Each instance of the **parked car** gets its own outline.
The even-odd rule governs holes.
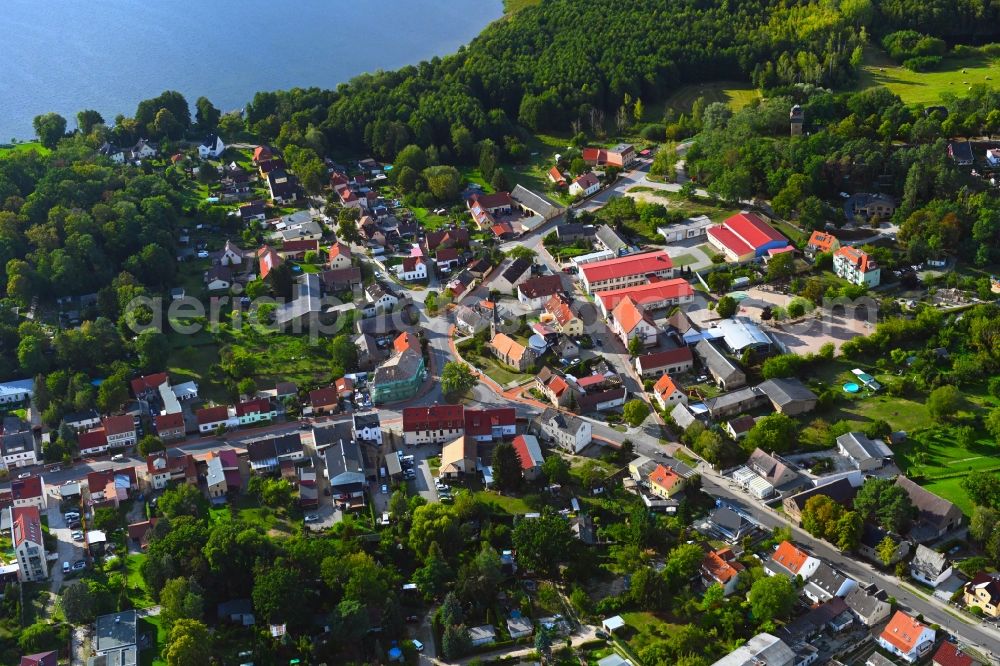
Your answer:
[[[201,259],[208,258],[209,254],[210,253],[206,250],[199,250],[197,253],[197,257]]]
[[[304,518],[304,522],[308,524],[309,523],[313,523],[318,522],[322,519],[316,514],[307,514]]]
[[[412,639],[411,641],[414,647],[417,651],[418,652],[422,652],[424,648],[424,646],[422,642],[416,639]]]
[[[380,525],[386,526],[390,524],[390,514],[387,512],[383,512],[379,521]]]
[[[71,569],[69,562],[65,561],[62,564],[62,570],[63,574],[64,574],[68,573]]]
[[[24,472],[24,473],[19,474],[17,478],[20,479],[25,479],[30,477],[32,473],[28,472]]]
[[[116,462],[122,462],[126,460],[126,458],[124,454],[116,454],[112,456],[111,457],[111,461]]]
[[[86,568],[87,564],[85,560],[77,560],[73,565],[72,569],[75,571],[80,571]]]
[[[82,531],[76,530],[72,532],[71,536],[74,541],[83,541],[84,539],[84,535]]]
[[[382,484],[380,489],[382,494],[389,494],[389,492],[388,485],[384,484]]]
[[[79,512],[73,511],[64,513],[64,518],[66,521],[79,520],[80,516]]]

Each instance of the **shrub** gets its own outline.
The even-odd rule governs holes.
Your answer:
[[[930,71],[938,67],[943,59],[939,56],[919,56],[905,60],[902,64],[905,68],[915,72],[925,72]]]
[[[650,141],[661,141],[664,139],[666,132],[666,128],[664,124],[652,123],[645,126],[640,130],[639,135],[644,139]]]

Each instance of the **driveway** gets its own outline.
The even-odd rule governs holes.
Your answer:
[[[64,576],[62,570],[62,562],[68,562],[72,565],[76,561],[84,558],[84,552],[81,543],[74,542],[71,537],[72,531],[67,525],[59,507],[58,488],[54,488],[57,494],[48,496],[48,503],[47,514],[50,534],[57,539],[57,547],[58,559],[50,562],[50,591],[58,593],[64,581]]]

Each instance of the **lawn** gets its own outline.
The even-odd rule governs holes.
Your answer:
[[[227,328],[218,334],[219,342],[247,352],[254,360],[254,376],[260,387],[270,385],[277,381],[292,381],[302,386],[314,385],[330,380],[329,360],[321,341],[311,342],[307,335],[297,335],[275,332],[258,332],[250,326],[243,326],[241,330]]]
[[[435,214],[430,211],[430,209],[417,207],[414,206],[409,208],[416,219],[421,225],[426,232],[436,231],[451,221],[449,217]]]
[[[987,56],[975,55],[960,58],[952,57],[946,58],[937,70],[926,72],[914,72],[897,65],[880,49],[870,47],[865,50],[865,56],[859,82],[860,89],[882,84],[899,96],[905,103],[940,104],[942,94],[948,92],[957,95],[963,94],[972,84],[996,85],[992,82],[1000,79],[1000,62]]]
[[[678,268],[690,265],[695,263],[699,261],[699,259],[692,255],[688,254],[684,254],[672,257],[671,257],[673,265]]]
[[[128,597],[136,608],[147,608],[156,605],[155,600],[150,596],[144,580],[141,574],[141,567],[147,556],[144,554],[129,554],[125,561],[125,572],[127,579],[128,593]]]
[[[219,360],[219,348],[209,333],[205,333],[194,336],[183,336],[176,333],[171,333],[172,350],[168,360],[167,369],[174,383],[182,383],[186,381],[198,382],[200,398],[211,401],[226,402],[230,397],[223,384],[223,377],[217,365]]]
[[[233,501],[230,505],[216,508],[211,508],[209,517],[212,522],[222,522],[231,521],[235,518],[258,528],[272,536],[291,536],[296,530],[296,524],[282,511],[278,511],[269,507],[261,506],[255,498],[248,495],[243,495]]]
[[[22,142],[24,143],[12,144],[5,144],[0,147],[0,156],[15,152],[20,152],[35,151],[44,156],[50,154],[51,150],[43,146],[37,142]]]
[[[657,122],[661,121],[660,108],[669,108],[680,114],[690,114],[693,103],[700,97],[704,97],[707,103],[720,102],[725,103],[734,111],[738,110],[748,104],[754,99],[760,98],[760,92],[749,83],[733,81],[720,81],[716,82],[685,86],[677,90],[670,95],[662,107],[658,105],[649,105],[646,111],[644,121],[649,122]]]
[[[481,490],[473,493],[476,499],[492,508],[494,512],[505,513],[513,515],[530,513],[533,510],[520,498],[507,495],[503,495],[490,491]]]
[[[520,383],[530,379],[533,375],[519,373],[502,365],[493,358],[486,357],[482,357],[477,360],[476,366],[495,381],[502,386],[512,383]]]
[[[629,612],[620,614],[626,623],[629,630],[626,640],[633,652],[640,652],[646,647],[666,639],[683,625],[669,623],[652,612]]]
[[[148,616],[139,620],[138,632],[152,636],[151,644],[147,649],[140,651],[140,666],[166,666],[166,662],[162,657],[160,653],[166,643],[167,637],[166,631],[163,627],[158,616]]]

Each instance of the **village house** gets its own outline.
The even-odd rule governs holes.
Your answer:
[[[588,172],[577,177],[569,186],[569,193],[574,196],[585,197],[589,196],[597,192],[600,188],[600,181],[594,173]]]
[[[244,224],[248,224],[252,222],[263,222],[266,218],[266,206],[264,201],[260,200],[254,200],[240,205],[238,210],[241,220]]]
[[[382,442],[382,433],[379,414],[376,410],[371,412],[355,412],[353,416],[353,429],[354,435],[358,440],[371,443],[377,446],[381,446]]]
[[[534,350],[521,344],[503,333],[497,333],[491,340],[489,344],[495,355],[501,362],[521,372],[527,372],[535,363],[537,356]]]
[[[108,470],[92,472],[87,474],[88,505],[95,508],[105,506],[117,508],[123,502],[127,501],[138,488],[138,479],[135,466],[119,470]]]
[[[592,428],[590,423],[574,415],[562,413],[547,407],[532,423],[533,431],[540,436],[572,453],[579,453],[592,441]]]
[[[102,421],[104,431],[109,448],[124,448],[135,445],[137,441],[137,435],[135,421],[131,415],[107,416]]]
[[[304,447],[299,433],[291,433],[252,441],[247,446],[247,450],[251,471],[256,474],[268,474],[276,472],[283,463],[293,464],[305,457]]]
[[[625,347],[629,348],[632,339],[638,339],[644,348],[657,344],[658,332],[657,326],[650,315],[630,297],[626,297],[614,309],[611,316],[611,329],[619,338]]]
[[[714,345],[710,341],[702,339],[695,346],[695,351],[705,368],[719,387],[724,390],[732,390],[744,386],[746,382],[746,375],[736,364],[727,357]]]
[[[667,279],[673,278],[673,265],[669,255],[665,251],[657,250],[650,252],[642,253],[598,261],[582,265],[579,270],[580,279],[587,293],[592,295],[598,292],[624,288],[649,282],[652,277]]]
[[[512,211],[513,201],[509,192],[498,192],[493,194],[473,194],[466,202],[471,215],[480,229],[488,229],[493,224],[497,215],[509,215]]]
[[[545,366],[535,377],[535,388],[541,392],[555,407],[568,407],[574,399],[578,398],[580,392],[578,388],[562,375]]]
[[[327,263],[330,269],[345,269],[351,267],[352,263],[352,255],[349,247],[343,243],[337,242],[331,245],[328,251]]]
[[[527,481],[533,481],[540,477],[544,461],[544,457],[536,437],[529,434],[524,434],[515,436],[512,442],[521,464],[522,477]]]
[[[607,317],[623,299],[630,298],[648,310],[665,310],[677,305],[682,305],[692,301],[694,293],[693,289],[688,281],[682,278],[662,279],[653,276],[649,281],[620,289],[616,288],[596,293],[596,304],[602,316]]]
[[[15,479],[11,481],[11,490],[12,506],[17,508],[29,506],[32,506],[42,510],[46,509],[47,504],[45,486],[43,476],[33,475],[23,479]]]
[[[319,275],[322,286],[326,293],[337,293],[347,291],[353,292],[356,289],[360,289],[363,284],[362,272],[360,267],[352,266],[347,268],[331,269],[322,271]]]
[[[227,291],[232,287],[234,280],[232,266],[213,266],[204,273],[203,278],[206,288],[209,292]]]
[[[67,414],[63,416],[62,423],[71,428],[78,433],[98,426],[101,422],[101,417],[97,410],[93,408]]]
[[[582,149],[582,159],[589,166],[610,166],[624,169],[631,166],[637,158],[636,152],[633,145],[621,143],[609,149],[589,147]]]
[[[364,492],[367,487],[367,478],[365,474],[365,465],[362,449],[354,440],[339,440],[324,451],[325,464],[324,473],[330,484],[331,492],[336,494],[340,498],[345,498],[351,508],[364,506]]]
[[[836,442],[838,453],[848,459],[855,468],[863,472],[869,472],[881,469],[886,463],[891,461],[894,455],[892,451],[884,442],[870,439],[862,432],[849,432],[836,438]]]
[[[878,594],[874,591],[866,588],[856,587],[849,592],[844,598],[845,603],[861,623],[867,627],[875,626],[888,618],[891,611],[891,605],[883,598],[884,594]]]
[[[849,222],[867,222],[876,217],[881,220],[887,220],[892,217],[896,209],[895,201],[890,195],[879,193],[855,193],[845,203],[844,208],[845,216]]]
[[[551,316],[551,324],[561,333],[573,337],[582,335],[584,328],[584,322],[572,309],[573,301],[563,293],[559,292],[552,295],[545,303],[545,312]]]
[[[48,564],[39,509],[35,506],[9,507],[13,554],[18,566],[18,579],[22,582],[33,582],[45,580],[48,576]]]
[[[862,250],[848,246],[837,249],[833,256],[833,268],[836,275],[854,284],[870,288],[877,287],[880,283],[880,269],[873,258]]]
[[[733,550],[727,547],[707,552],[702,562],[700,569],[703,584],[707,587],[718,583],[722,588],[725,597],[735,593],[740,573],[744,570],[744,566],[738,561]]]
[[[8,470],[35,465],[39,463],[39,452],[33,430],[27,422],[16,416],[4,416],[2,423],[2,433],[0,433],[0,452],[2,456],[3,467]]]
[[[566,179],[560,171],[558,166],[552,166],[547,172],[547,179],[557,187],[566,187]]]
[[[923,545],[918,544],[914,556],[910,563],[910,573],[913,578],[932,588],[936,588],[952,575],[953,567],[949,562],[947,556]]]
[[[282,258],[288,260],[303,260],[307,252],[318,253],[319,247],[318,241],[314,239],[294,239],[292,240],[285,240],[277,251]]]
[[[720,225],[709,227],[707,231],[707,238],[710,244],[716,248],[725,256],[727,261],[733,263],[744,263],[767,255],[770,250],[788,247],[788,240],[766,223],[759,214],[751,212],[742,212],[728,218]]]
[[[158,414],[153,416],[153,424],[156,434],[161,440],[170,441],[184,438],[186,433],[186,426],[184,416],[182,412],[177,412],[168,414]]]
[[[215,431],[220,428],[232,428],[238,425],[234,410],[227,406],[215,406],[198,409],[195,413],[198,429],[200,433],[207,433]]]
[[[819,568],[821,561],[798,548],[789,541],[783,541],[764,564],[764,573],[769,576],[782,575],[794,580],[797,576],[801,576],[803,580],[808,580]]]
[[[517,286],[517,295],[518,301],[526,305],[533,310],[539,310],[553,297],[564,292],[562,281],[560,275],[544,275],[528,279]]]
[[[206,159],[210,158],[214,159],[220,157],[227,147],[219,136],[213,134],[208,136],[198,147],[198,154],[201,159]]]
[[[818,253],[833,253],[841,247],[839,240],[831,234],[814,229],[807,243],[805,250],[805,255],[810,258],[814,258]]]
[[[936,632],[902,611],[897,611],[876,641],[884,649],[910,663],[914,663],[931,651],[936,640]]]
[[[248,425],[268,421],[272,421],[277,418],[277,410],[268,398],[259,398],[238,404],[235,409],[237,420],[239,425]]]
[[[981,572],[976,574],[971,581],[966,584],[963,590],[963,600],[966,606],[980,608],[986,616],[994,618],[1000,617],[1000,581],[991,573]]]
[[[477,470],[478,452],[478,444],[474,438],[462,435],[443,446],[441,452],[441,463],[438,475],[440,479],[457,479],[467,475],[475,474]]]
[[[767,380],[757,385],[756,389],[765,395],[777,412],[793,416],[809,412],[815,408],[818,398],[815,393],[810,390],[797,378],[777,378]]]
[[[417,338],[405,332],[395,339],[393,348],[394,353],[387,361],[377,368],[370,381],[369,388],[372,403],[382,404],[411,398],[419,392],[426,373],[424,361]],[[412,340],[415,344],[407,343]]]
[[[803,590],[804,595],[815,604],[823,603],[831,600],[836,597],[844,598],[851,590],[858,588],[857,582],[835,570],[825,562],[820,562],[820,564],[810,576]]]
[[[464,409],[464,435],[477,441],[486,442],[513,437],[516,433],[516,409],[504,407],[488,409]]]
[[[779,638],[769,633],[761,633],[754,636],[746,643],[711,665],[712,666],[808,666],[805,662],[799,664],[795,653],[786,643]]]
[[[107,451],[108,447],[106,435],[104,428],[100,427],[83,432],[78,435],[77,442],[78,449],[81,455],[95,455]]]
[[[409,282],[421,280],[426,280],[428,276],[427,265],[422,257],[412,257],[405,257],[399,267],[397,274],[399,278],[405,282]]]
[[[673,470],[663,465],[658,465],[648,477],[648,483],[650,491],[655,495],[664,499],[669,499],[683,488],[683,478]]]
[[[290,174],[282,168],[269,171],[266,176],[266,180],[271,200],[277,204],[284,204],[296,201],[298,197],[298,182],[294,175]]]
[[[464,434],[464,406],[460,405],[435,405],[428,407],[404,407],[402,414],[403,424],[402,428],[404,441],[407,446],[417,445],[427,443],[442,443],[453,440],[460,435]]]
[[[259,275],[262,280],[267,278],[271,271],[282,265],[284,261],[278,253],[272,248],[266,244],[257,250],[258,270]]]
[[[176,450],[171,450],[148,455],[146,460],[145,481],[153,490],[162,490],[169,484],[173,482],[183,482],[194,485],[198,483],[197,465],[193,456]]]
[[[675,349],[645,354],[636,357],[635,362],[636,371],[642,378],[656,378],[666,374],[676,375],[687,373],[693,368],[694,358],[690,347],[684,346]]]
[[[838,504],[849,506],[857,494],[857,488],[853,486],[848,478],[841,477],[831,482],[808,488],[798,493],[782,498],[782,507],[789,518],[796,522],[801,522],[801,515],[807,501],[817,495],[823,495],[828,497]]]
[[[516,287],[531,277],[531,269],[532,263],[529,259],[519,258],[513,260],[492,283],[491,287],[504,294],[512,293]]]
[[[918,514],[908,535],[913,541],[920,543],[941,537],[950,531],[960,527],[963,515],[961,510],[954,504],[934,494],[915,483],[903,475],[897,475],[895,483],[906,491]]]
[[[375,313],[385,313],[390,312],[395,308],[399,301],[398,297],[383,285],[377,282],[373,282],[366,287],[365,292],[367,302],[370,304]]]
[[[669,374],[664,373],[653,387],[653,394],[656,401],[660,408],[666,411],[672,410],[674,405],[679,403],[686,404],[688,401],[687,395],[679,389]]]

